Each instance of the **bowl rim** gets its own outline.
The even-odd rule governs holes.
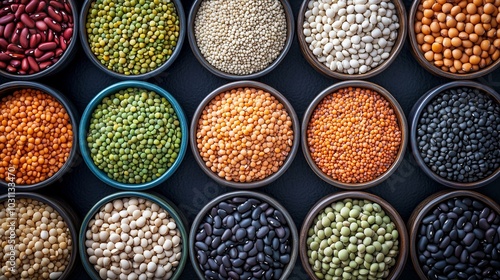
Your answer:
[[[324,209],[334,202],[346,199],[368,200],[381,206],[385,213],[389,215],[393,223],[395,224],[399,234],[399,251],[396,262],[387,278],[393,280],[397,279],[404,270],[409,249],[409,239],[407,229],[404,221],[401,217],[398,212],[390,203],[378,196],[370,193],[359,191],[343,191],[331,194],[325,196],[316,202],[308,212],[304,219],[300,232],[300,244],[299,251],[301,261],[306,272],[312,279],[318,279],[308,262],[307,249],[307,242],[309,228],[310,228],[319,211]]]
[[[79,127],[79,145],[82,156],[86,164],[93,174],[103,182],[115,188],[123,190],[144,190],[152,188],[162,183],[172,176],[180,165],[185,155],[187,149],[189,136],[187,122],[185,115],[180,105],[173,96],[173,95],[166,90],[154,84],[142,81],[134,81],[122,81],[111,85],[100,91],[89,103],[86,107],[81,119]],[[95,108],[100,104],[104,98],[126,88],[138,88],[152,91],[165,98],[172,106],[178,118],[180,125],[182,135],[180,149],[177,158],[171,167],[166,170],[161,176],[154,180],[144,183],[138,184],[122,183],[112,179],[103,171],[97,167],[90,156],[86,138],[88,131],[88,126]]]
[[[75,44],[76,46],[78,39],[78,27],[79,29],[78,6],[76,0],[66,0],[69,4],[71,8],[72,12],[73,22],[73,32],[70,43],[67,47],[63,54],[57,62],[48,68],[32,74],[23,75],[10,73],[0,68],[0,76],[3,76],[12,80],[23,81],[28,81],[38,79],[54,74],[58,72],[65,67],[66,67],[73,57],[76,50]]]
[[[188,236],[186,228],[187,224],[185,218],[176,205],[161,195],[156,193],[128,191],[123,191],[121,192],[113,193],[99,200],[87,213],[82,221],[80,229],[78,233],[79,239],[78,245],[80,258],[87,274],[94,279],[101,279],[91,263],[90,264],[86,250],[87,248],[85,244],[86,238],[86,232],[89,223],[100,210],[103,207],[108,203],[117,199],[135,197],[149,200],[157,204],[168,213],[174,219],[181,234],[182,246],[182,250],[181,259],[175,271],[170,279],[175,280],[180,277],[188,259]]]
[[[72,139],[72,145],[69,156],[64,164],[54,175],[43,181],[33,184],[27,185],[15,184],[15,187],[23,190],[24,191],[33,191],[47,186],[60,180],[63,175],[72,170],[75,165],[79,163],[80,153],[78,147],[78,132],[79,120],[77,110],[68,98],[58,90],[40,83],[32,81],[12,81],[0,85],[0,98],[4,96],[4,92],[8,95],[13,93],[16,90],[24,88],[29,88],[41,91],[55,98],[63,107],[69,116],[72,127],[73,136]],[[9,183],[3,180],[0,180],[0,186],[5,187],[9,187]]]
[[[329,184],[342,189],[351,190],[360,190],[372,187],[381,183],[390,177],[397,169],[402,162],[406,151],[408,140],[408,124],[403,110],[399,103],[391,93],[380,85],[366,81],[360,80],[350,80],[336,83],[320,92],[309,105],[303,117],[301,129],[301,145],[304,156],[308,164],[317,176]],[[396,158],[389,168],[381,175],[373,180],[362,183],[344,183],[333,179],[322,171],[315,163],[310,153],[309,149],[307,131],[311,117],[317,106],[325,97],[341,89],[351,87],[369,89],[375,91],[389,102],[397,118],[401,134],[401,144]]]
[[[420,267],[416,248],[415,250],[418,230],[417,229],[426,215],[439,204],[450,199],[457,197],[470,197],[480,201],[500,214],[500,205],[486,195],[470,190],[445,190],[432,194],[421,202],[417,206],[413,211],[408,221],[409,237],[410,249],[409,247],[410,257],[413,267],[421,279],[428,279]]]
[[[191,7],[188,18],[187,34],[190,47],[195,57],[203,67],[216,76],[229,80],[239,80],[254,79],[265,75],[273,70],[283,61],[291,47],[292,46],[295,29],[295,23],[292,9],[289,1],[283,0],[279,0],[283,7],[285,15],[287,29],[285,43],[277,58],[265,68],[255,73],[243,75],[239,75],[227,73],[218,69],[213,66],[205,59],[197,45],[194,27],[197,13],[201,4],[204,0],[195,0]]]
[[[190,127],[190,144],[195,160],[206,175],[207,175],[217,183],[228,187],[240,189],[252,189],[261,187],[269,184],[277,179],[286,172],[292,163],[298,151],[300,140],[300,124],[297,115],[290,102],[277,90],[266,84],[254,81],[246,80],[228,83],[217,88],[207,95],[198,106],[193,116]],[[240,182],[228,181],[220,177],[208,168],[199,153],[196,141],[197,137],[196,136],[198,128],[198,122],[202,114],[204,109],[215,97],[224,92],[233,89],[247,87],[261,89],[269,93],[277,99],[284,107],[292,120],[293,140],[290,151],[279,170],[263,179],[258,181],[246,182]]]
[[[67,226],[71,236],[72,246],[70,254],[69,262],[66,269],[62,273],[58,279],[63,280],[69,278],[71,273],[73,270],[79,253],[78,250],[79,237],[77,228],[74,224],[79,224],[80,219],[79,221],[78,217],[71,207],[66,203],[56,198],[36,193],[30,192],[15,192],[15,197],[9,197],[9,194],[0,195],[0,203],[6,200],[12,199],[17,200],[23,198],[27,198],[39,201],[53,208],[63,219]]]
[[[417,164],[424,173],[435,181],[445,186],[458,189],[472,189],[481,187],[494,181],[500,177],[500,167],[498,169],[488,176],[478,181],[470,183],[463,183],[451,181],[443,178],[431,170],[424,162],[418,149],[417,140],[417,132],[418,122],[423,111],[432,100],[441,93],[446,90],[459,87],[466,87],[480,90],[481,92],[497,101],[500,106],[500,94],[493,89],[477,82],[466,80],[459,81],[453,81],[435,87],[424,93],[414,105],[410,113],[410,127],[409,132],[411,152]]]
[[[299,254],[298,242],[299,238],[298,231],[293,219],[284,206],[283,206],[274,198],[266,194],[258,192],[246,190],[239,190],[225,193],[216,197],[209,202],[199,211],[192,224],[189,236],[189,250],[190,260],[197,275],[201,279],[205,279],[203,274],[198,266],[198,260],[197,260],[194,246],[197,229],[205,216],[211,208],[222,202],[234,197],[238,197],[255,198],[263,202],[268,203],[284,215],[290,229],[291,234],[289,238],[293,241],[290,261],[283,270],[283,276],[279,279],[287,279],[292,272],[295,263]]]
[[[349,74],[332,71],[319,61],[309,48],[309,44],[305,41],[305,37],[302,31],[305,18],[305,14],[309,1],[310,0],[304,0],[300,8],[297,18],[297,37],[300,49],[303,56],[306,60],[315,70],[328,77],[331,78],[343,80],[362,79],[366,79],[378,75],[387,69],[394,62],[404,46],[407,34],[407,15],[405,6],[402,0],[390,0],[395,6],[397,13],[400,27],[398,29],[398,36],[388,58],[381,64],[367,72],[362,74]]]
[[[418,48],[418,44],[416,40],[416,36],[414,28],[416,14],[418,7],[423,0],[415,0],[412,4],[410,11],[408,15],[408,35],[411,46],[412,53],[415,58],[420,65],[432,74],[450,79],[473,79],[478,78],[490,73],[496,69],[500,66],[500,58],[488,66],[477,71],[462,74],[456,73],[447,72],[443,70],[432,64],[426,60],[423,54]]]
[[[179,20],[179,34],[175,48],[170,58],[154,70],[148,72],[143,74],[133,75],[127,75],[116,72],[107,68],[95,57],[90,48],[87,37],[86,24],[88,11],[92,3],[98,0],[85,0],[85,1],[80,11],[80,22],[78,31],[82,47],[86,55],[93,64],[102,71],[114,78],[122,80],[145,80],[158,75],[168,69],[175,61],[181,52],[186,33],[186,18],[182,4],[180,0],[171,0],[174,4]]]

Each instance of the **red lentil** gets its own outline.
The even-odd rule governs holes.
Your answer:
[[[375,179],[387,171],[396,158],[402,141],[402,135],[398,124],[397,117],[390,104],[384,97],[374,91],[367,89],[347,87],[326,96],[317,106],[311,116],[307,130],[307,140],[312,159],[322,171],[333,179],[345,183],[363,183]]]
[[[242,182],[251,182],[261,180],[275,173],[283,164],[292,147],[293,139],[292,120],[285,108],[276,98],[269,93],[255,88],[238,88],[218,94],[204,109],[198,123],[197,136],[197,144],[199,152],[208,167],[220,177],[229,181]]]
[[[22,89],[3,97],[0,102],[0,179],[8,178],[8,167],[14,167],[15,171],[16,184],[20,185],[37,183],[45,180],[54,175],[64,164],[69,156],[72,145],[73,133],[70,118],[63,105],[50,95],[41,91],[33,89]]]

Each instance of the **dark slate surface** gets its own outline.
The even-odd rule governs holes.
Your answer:
[[[301,120],[308,105],[319,92],[338,81],[321,75],[312,68],[301,55],[296,37],[286,59],[273,71],[257,80],[274,87],[285,95],[293,106]],[[274,197],[288,209],[299,229],[310,207],[323,196],[339,191],[318,178],[308,166],[300,149],[293,163],[284,175],[273,183],[258,190]],[[191,52],[186,38],[181,54],[170,69],[158,76],[147,80],[166,89],[178,100],[190,121],[197,106],[206,95],[216,88],[228,82],[213,75],[200,65]],[[216,184],[204,174],[193,158],[192,151],[189,149],[179,169],[168,181],[153,189],[177,204],[191,222],[202,207],[209,201],[219,195],[232,190]],[[411,108],[420,96],[428,90],[449,80],[434,76],[421,67],[412,56],[410,44],[406,42],[405,46],[393,64],[381,74],[368,80],[384,87],[392,93],[399,102],[408,117]],[[428,178],[419,168],[408,150],[404,161],[395,173],[385,183],[367,190],[384,198],[398,210],[403,219],[407,221],[415,206],[426,197],[438,191],[447,189]],[[52,78],[44,78],[38,81],[60,90],[73,102],[80,116],[89,101],[102,89],[119,81],[101,72],[85,55],[79,44],[77,52],[72,63],[62,72]],[[59,197],[70,203],[81,220],[94,204],[105,196],[118,191],[104,184],[93,175],[82,161],[58,183],[38,192]],[[500,92],[500,68],[492,73],[476,80]],[[500,179],[489,185],[476,190],[500,202]],[[70,280],[89,279],[79,259]],[[298,258],[291,280],[300,280],[308,278]],[[418,279],[409,260],[401,279]],[[196,279],[192,265],[188,263],[180,279]],[[302,1],[290,0],[296,18]],[[186,16],[194,0],[182,0]],[[412,1],[404,0],[408,12]],[[0,82],[7,82],[6,78],[0,78]]]

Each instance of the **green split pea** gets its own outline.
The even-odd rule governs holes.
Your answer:
[[[112,179],[122,183],[145,183],[157,179],[170,168],[178,157],[182,137],[180,123],[172,105],[165,98],[154,92],[138,88],[128,88],[103,99],[92,114],[87,139],[89,149],[92,158],[97,167],[103,171]]]
[[[180,21],[174,3],[169,0],[96,0],[91,5],[87,15],[86,28],[88,41],[91,51],[102,64],[109,70],[126,75],[137,75],[147,73],[159,67],[170,58],[176,47],[180,31]]]
[[[320,279],[378,279],[385,278],[389,275],[391,267],[395,265],[399,249],[399,235],[395,225],[379,204],[367,200],[346,199],[333,203],[322,211],[315,219],[308,233],[307,243],[309,263],[315,274]]]

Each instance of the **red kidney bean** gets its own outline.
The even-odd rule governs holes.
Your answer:
[[[29,69],[29,64],[27,60],[27,58],[24,58],[21,62],[21,69],[24,71],[28,71]]]
[[[52,66],[52,61],[48,60],[50,61],[46,61],[39,64],[39,68],[43,70],[44,69],[48,68],[51,64]]]
[[[26,26],[30,28],[34,28],[35,26],[35,21],[32,19],[26,14],[22,14],[20,18],[21,18],[21,20]]]
[[[66,12],[65,11],[61,11],[61,16],[62,14],[63,20],[64,22],[68,22],[69,20],[69,18]]]
[[[64,50],[66,50],[67,46],[67,42],[62,36],[59,41],[61,49]]]
[[[10,61],[10,65],[16,68],[19,68],[21,65],[21,61],[19,60],[13,59]]]
[[[28,58],[27,56],[27,60],[31,69],[37,72],[41,70],[40,69],[37,62],[36,61],[33,57],[29,56]]]
[[[70,15],[72,14],[72,10],[69,4],[70,3],[65,2],[64,5],[66,12],[70,14]],[[71,19],[72,21],[72,18]]]
[[[37,58],[41,57],[44,53],[44,52],[40,50],[38,48],[34,50],[34,54],[35,58]]]
[[[10,38],[14,31],[15,25],[12,21],[11,23],[8,23],[5,27],[4,32],[4,36],[2,37],[6,38]]]
[[[12,65],[7,65],[6,68],[7,71],[10,72],[14,73],[17,72],[17,69],[11,66]]]
[[[8,50],[15,53],[24,53],[24,51],[22,47],[18,45],[13,44],[9,44],[7,47],[7,51]]]
[[[64,39],[66,40],[70,40],[73,34],[73,29],[71,28],[66,28],[68,29],[64,30],[63,35]]]
[[[39,4],[39,0],[31,0],[26,6],[25,10],[27,13],[31,13],[35,12]]]
[[[20,45],[25,49],[29,48],[29,29],[25,27],[21,32],[20,37]]]
[[[50,42],[54,41],[54,32],[52,30],[48,30],[47,36],[45,41],[49,41]]]
[[[55,53],[53,52],[47,52],[40,57],[35,59],[37,62],[41,62],[46,61],[52,58],[53,56],[54,58]]]
[[[6,15],[0,18],[0,24],[6,24],[13,21],[15,19],[15,15],[11,14],[7,14],[9,15]]]
[[[21,22],[17,22],[16,26],[15,27],[15,32],[19,32],[26,26]]]
[[[23,4],[25,4],[30,3],[28,2],[32,0],[21,0],[22,5]]]
[[[43,20],[46,16],[47,18],[47,14],[43,12],[39,12],[41,13],[37,13],[31,16],[31,18],[37,21],[38,20]]]
[[[4,53],[0,53],[0,61],[9,61],[11,58],[8,54]]]
[[[61,22],[63,19],[62,15],[51,6],[49,6],[47,10],[48,12],[48,14],[53,20],[57,22]]]
[[[37,38],[41,38],[41,37],[37,37],[37,35],[39,36],[39,34],[34,34],[30,37],[29,47],[34,49],[37,46],[39,42]]]
[[[19,41],[20,33],[18,28],[11,37],[11,43],[18,44],[19,44]]]
[[[0,50],[6,50],[9,43],[4,38],[0,38]]]
[[[57,1],[50,1],[49,4],[51,6],[61,10],[65,9],[65,8],[64,4]]]
[[[9,53],[9,55],[11,58],[18,59],[22,59],[26,56],[24,54],[18,53]]]
[[[36,12],[40,12],[46,10],[47,4],[45,1],[41,1],[38,6]]]
[[[25,5],[19,5],[16,11],[15,12],[15,17],[16,19],[20,19],[21,16],[24,15],[25,9]]]
[[[6,7],[1,9],[0,10],[0,17],[2,17],[6,15],[11,11],[10,7]]]
[[[59,32],[61,32],[61,26],[51,18],[47,17],[43,19],[45,20],[44,21],[48,26],[48,27],[54,31]]]
[[[48,27],[45,23],[44,21],[40,20],[38,22],[37,20],[35,24],[37,29],[42,31],[46,31],[48,28]]]
[[[19,5],[17,4],[13,4],[11,5],[10,6],[10,10],[15,13],[17,10]]]
[[[43,51],[49,51],[54,50],[57,46],[58,45],[54,42],[44,42],[46,43],[39,44],[38,48]]]
[[[64,50],[60,48],[56,49],[55,53],[55,57],[59,57],[62,56],[63,52],[64,54]]]
[[[26,50],[25,50],[24,54],[27,56],[33,56],[34,54],[34,49],[28,49]]]

